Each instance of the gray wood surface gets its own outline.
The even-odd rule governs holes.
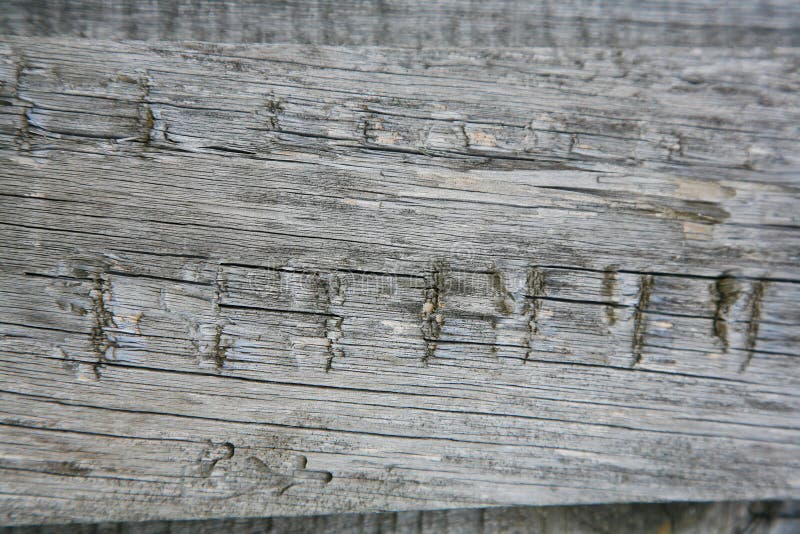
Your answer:
[[[624,504],[559,507],[522,507],[359,514],[340,514],[304,517],[240,518],[186,521],[165,521],[8,527],[0,530],[3,534],[43,534],[58,533],[87,534],[126,533],[149,534],[209,533],[250,534],[261,533],[272,534],[467,534],[507,533],[524,534],[607,534],[622,533],[657,534],[795,534],[800,526],[800,512],[796,502],[723,502],[715,503]]]
[[[365,45],[415,47],[560,46],[596,46],[625,47],[650,45],[707,46],[800,46],[800,6],[795,0],[616,0],[608,1],[586,0],[449,0],[430,2],[415,0],[344,1],[328,0],[230,0],[226,1],[196,0],[6,0],[0,18],[0,35],[177,41],[186,40],[246,43],[283,43],[333,45]]]
[[[508,505],[797,497],[800,490],[798,217],[800,58],[797,49],[526,49],[456,50],[145,44],[15,38],[0,45],[0,233],[1,464],[0,509],[4,523],[285,515]]]

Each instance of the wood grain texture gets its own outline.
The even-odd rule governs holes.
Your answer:
[[[108,523],[8,527],[0,529],[3,534],[120,534],[124,533],[171,534],[187,533],[200,534],[224,532],[234,534],[477,534],[497,533],[534,534],[603,534],[617,532],[631,532],[648,534],[793,534],[800,525],[800,514],[796,502],[779,503],[775,502],[722,502],[714,503],[626,504],[559,507],[522,507],[357,514],[339,514],[304,517],[243,518],[185,521],[156,521],[136,523]]]
[[[353,0],[229,0],[225,1],[159,0],[7,0],[0,18],[0,35],[175,41],[189,40],[238,43],[283,43],[351,46],[356,45],[411,47],[586,46],[630,47],[635,46],[800,46],[800,6],[793,0],[760,0],[752,3],[735,0],[618,0],[606,1],[584,0],[488,0],[449,0],[430,2],[415,0],[384,0],[372,2]]]
[[[414,50],[296,46],[151,45],[16,38],[3,42],[0,59],[0,231],[2,235],[0,302],[2,520],[7,523],[307,514],[533,504],[797,497],[800,485],[798,366],[798,194],[800,53],[795,49],[572,49]]]

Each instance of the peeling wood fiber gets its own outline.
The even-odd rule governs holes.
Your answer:
[[[11,37],[0,42],[0,413],[0,519],[7,524],[66,521],[169,519],[604,502],[788,498],[800,496],[800,348],[800,234],[800,55],[796,48],[651,48],[411,49],[123,43]]]

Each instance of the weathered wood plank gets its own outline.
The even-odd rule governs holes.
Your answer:
[[[156,45],[17,39],[4,42],[0,59],[0,232],[2,236],[0,300],[2,510],[4,522],[148,519],[656,500],[797,497],[800,442],[798,348],[798,168],[800,111],[798,50],[638,49],[616,53],[597,49],[429,50],[346,49],[286,46]]]
[[[259,1],[255,0],[200,1],[182,0],[83,0],[77,3],[63,0],[9,0],[0,16],[0,35],[173,41],[190,40],[241,43],[286,43],[332,45],[365,45],[414,47],[581,46],[627,47],[644,45],[669,46],[800,46],[800,8],[790,0],[760,0],[756,2],[705,0],[616,0],[599,2],[588,0],[506,0],[474,1],[452,0],[429,2],[414,0],[387,0],[376,2],[320,0]]]
[[[224,532],[232,534],[248,533],[286,534],[480,534],[502,532],[541,534],[630,532],[662,534],[727,534],[743,532],[750,534],[792,534],[800,524],[800,517],[796,503],[758,502],[724,502],[714,503],[625,504],[560,507],[528,507],[396,512],[392,513],[344,514],[305,517],[237,518],[196,521],[158,521],[138,523],[109,523],[8,527],[0,529],[5,534],[39,534],[60,533],[84,534],[127,533],[169,534],[188,533],[198,534]]]

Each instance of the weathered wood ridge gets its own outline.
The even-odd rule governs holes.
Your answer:
[[[0,230],[3,241],[0,309],[2,518],[6,523],[291,514],[523,504],[788,497],[800,495],[799,288],[800,54],[797,49],[590,49],[414,50],[293,46],[154,45],[16,38],[0,47]]]

